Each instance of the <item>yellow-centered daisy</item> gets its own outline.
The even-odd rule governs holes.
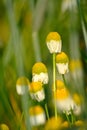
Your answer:
[[[48,82],[48,74],[47,67],[45,66],[46,65],[41,62],[37,62],[33,65],[32,70],[32,81],[34,82],[38,82],[39,81],[43,83],[43,84],[47,84]]]
[[[69,64],[69,59],[67,55],[63,52],[59,53],[56,55],[56,64],[58,71],[60,74],[64,74],[68,72],[69,70],[69,66],[68,68]]]
[[[31,98],[37,100],[39,102],[45,99],[45,94],[43,86],[44,85],[40,82],[33,82],[30,84],[30,88],[29,89]]]
[[[29,110],[30,122],[32,126],[36,126],[45,124],[46,120],[46,118],[44,110],[40,105],[35,106],[31,107],[30,108]]]
[[[47,36],[46,40],[47,46],[51,54],[52,53],[57,53],[61,52],[62,44],[60,35],[56,32],[50,32]]]
[[[19,77],[17,80],[16,85],[16,89],[18,94],[21,95],[25,94],[28,90],[29,88],[30,83],[28,79],[29,78],[23,77]]]

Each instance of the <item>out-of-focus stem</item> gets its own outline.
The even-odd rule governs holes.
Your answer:
[[[33,44],[35,55],[36,62],[37,61],[41,61],[41,54],[40,49],[38,36],[38,32],[32,32],[32,36]]]
[[[49,114],[48,110],[47,103],[45,105],[45,109],[47,117],[48,121],[49,119]]]

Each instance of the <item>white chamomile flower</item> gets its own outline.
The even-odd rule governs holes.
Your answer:
[[[45,124],[46,120],[46,118],[44,110],[40,105],[35,106],[31,107],[30,108],[29,110],[30,122],[32,126],[36,126]]]
[[[63,52],[59,53],[56,55],[56,64],[59,74],[64,74],[69,72],[69,66],[68,68],[69,64],[69,60],[67,55]]]
[[[62,9],[61,7],[62,11],[63,12],[64,12],[68,10],[71,11],[72,9],[72,7],[75,11],[77,7],[76,0],[63,0],[62,5]]]
[[[42,83],[40,82],[33,82],[30,84],[30,88],[29,89],[31,98],[38,101],[39,102],[45,99],[45,94],[43,86],[42,88]]]
[[[82,110],[82,104],[81,95],[80,95],[76,93],[73,94],[73,99],[75,103],[75,105],[73,113],[76,115],[80,115]]]
[[[73,111],[75,104],[71,96],[70,95],[69,91],[67,90],[62,81],[58,80],[56,86],[57,84],[57,89],[55,93],[55,97],[54,95],[55,100],[58,110],[60,110],[60,111],[68,114],[72,113],[71,112],[72,109]]]
[[[51,54],[52,53],[56,53],[61,52],[62,44],[61,38],[59,34],[56,32],[50,32],[47,36],[46,40],[47,46]]]
[[[34,82],[38,82],[39,81],[43,83],[43,84],[47,84],[48,82],[48,74],[47,69],[45,65],[45,64],[42,63],[42,62],[38,62],[34,64],[32,68],[32,81]]]
[[[28,78],[24,77],[19,77],[16,83],[16,89],[18,94],[21,95],[26,94],[24,93],[28,92],[30,82],[29,84],[29,82]]]

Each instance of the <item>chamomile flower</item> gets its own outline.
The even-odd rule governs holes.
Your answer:
[[[33,82],[30,84],[30,88],[29,89],[31,98],[38,101],[39,102],[45,99],[45,94],[44,89],[42,85],[44,85],[40,82]]]
[[[73,95],[73,99],[75,103],[75,105],[73,113],[76,115],[80,115],[81,113],[82,103],[81,96],[79,94],[75,93]]]
[[[69,70],[69,66],[68,68],[69,63],[69,59],[67,55],[63,52],[59,53],[56,55],[56,64],[58,71],[60,74],[64,74],[68,72]]]
[[[73,0],[63,0],[62,5],[62,12],[66,12],[67,10],[71,11],[73,7],[74,10],[76,10],[77,5],[76,4],[76,0],[71,1]]]
[[[36,126],[45,124],[46,120],[46,118],[44,110],[40,105],[35,106],[31,107],[30,108],[29,110],[30,122],[32,126]]]
[[[56,87],[57,89],[61,89],[65,88],[65,85],[63,81],[61,80],[56,80]]]
[[[28,90],[30,82],[29,84],[29,82],[28,78],[24,77],[19,77],[16,83],[16,89],[18,94],[21,95],[25,94]]]
[[[54,99],[56,103],[58,110],[60,110],[62,112],[69,114],[71,113],[72,112],[70,111],[74,109],[74,105],[75,105],[73,100],[69,92],[64,85],[59,84],[58,82],[59,82],[61,81],[57,81],[57,85],[58,85],[57,88],[57,89],[54,96],[55,99]],[[63,83],[62,82],[62,84],[63,84]],[[61,85],[61,86],[60,87],[60,85]]]
[[[8,126],[5,124],[1,124],[0,126],[0,130],[9,130]]]
[[[43,84],[47,84],[48,82],[48,72],[46,67],[45,64],[42,63],[42,62],[38,62],[34,64],[32,68],[32,81],[34,82],[38,82],[39,81],[43,83]]]
[[[70,60],[70,72],[74,81],[78,84],[78,88],[80,83],[80,86],[83,86],[84,85],[83,80],[83,76],[84,78],[83,74],[82,63],[80,59],[74,59]],[[79,84],[76,82],[79,81]]]
[[[47,46],[51,54],[52,53],[56,53],[61,52],[62,44],[60,35],[56,32],[50,32],[47,36],[46,40]]]
[[[59,116],[56,117],[58,118],[52,117],[47,121],[45,126],[45,130],[60,130],[62,122],[62,118]]]

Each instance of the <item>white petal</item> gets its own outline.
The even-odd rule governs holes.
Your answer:
[[[68,73],[69,72],[68,63],[56,63],[57,68],[59,73],[62,74]]]
[[[60,39],[60,41],[52,40],[50,40],[50,42],[47,42],[47,46],[51,54],[52,53],[56,53],[61,52],[62,43]]]
[[[45,99],[45,94],[44,89],[41,90],[37,92],[33,93],[30,92],[30,94],[31,98],[37,100],[39,102]]]
[[[45,124],[46,120],[45,113],[41,113],[41,114],[33,116],[30,116],[30,122],[32,126],[36,126],[40,125]]]
[[[38,82],[39,81],[43,83],[43,84],[47,84],[48,82],[48,73],[46,73],[40,72],[42,73],[38,74],[33,73],[32,81],[34,82]]]
[[[18,94],[21,95],[25,94],[27,92],[28,88],[28,86],[23,86],[17,85],[16,88]]]

